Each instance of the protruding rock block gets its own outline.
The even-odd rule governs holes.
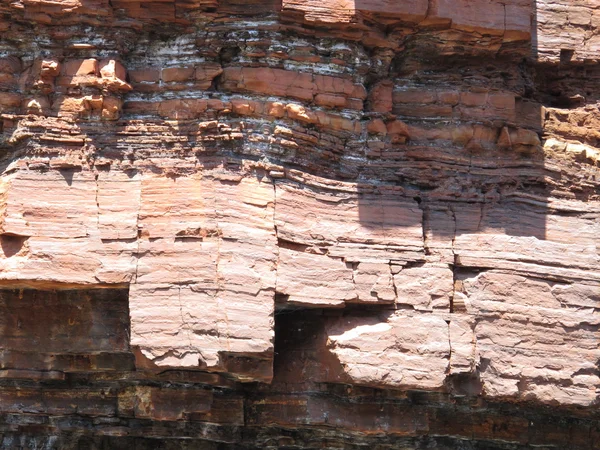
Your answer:
[[[115,92],[125,92],[132,89],[130,85],[126,82],[126,70],[120,62],[112,59],[103,60],[99,61],[95,59],[84,59],[82,60],[67,60],[63,63],[61,73],[57,80],[58,86],[73,87],[93,87]]]
[[[253,177],[221,182],[218,178],[183,177],[174,179],[149,177],[142,182],[139,224],[142,236],[149,240],[142,242],[139,250],[135,282],[131,289],[132,325],[132,342],[153,366],[177,366],[236,371],[235,363],[231,359],[237,354],[260,361],[255,372],[240,366],[239,378],[243,380],[269,380],[271,376],[274,295],[276,252],[273,219],[273,188],[271,184]]]
[[[355,383],[373,386],[383,386],[407,389],[421,387],[434,390],[443,388],[451,353],[448,325],[441,317],[432,315],[415,315],[403,314],[399,311],[389,315],[385,320],[350,318],[344,318],[327,324],[326,332],[329,340],[329,349],[338,359],[348,377]]]

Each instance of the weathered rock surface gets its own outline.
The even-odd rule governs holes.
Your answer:
[[[0,448],[365,448],[600,448],[599,398],[600,394],[600,66],[599,1],[561,3],[537,0],[285,1],[179,0],[14,0],[0,5]]]

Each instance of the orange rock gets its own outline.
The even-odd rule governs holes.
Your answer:
[[[207,100],[201,99],[173,99],[171,100],[166,100],[159,103],[158,110],[158,114],[164,117],[172,119],[191,119],[197,117],[201,113],[205,111],[209,105],[208,104]]]
[[[317,115],[303,106],[296,104],[286,104],[285,108],[287,115],[290,119],[297,120],[307,123],[313,123],[313,124],[317,122]]]
[[[101,79],[100,84],[105,88],[112,91],[128,91],[133,88],[126,82],[127,76],[126,70],[122,64],[115,60],[104,60],[99,63]]]
[[[14,56],[8,56],[6,57],[0,58],[0,73],[4,73],[11,74],[20,73],[22,68],[21,60]]]
[[[100,77],[99,64],[96,59],[86,59],[82,60],[70,60],[62,64],[61,76],[57,80],[57,84],[61,86],[67,86],[71,87],[82,86],[89,86],[102,87],[102,82]]]
[[[161,78],[163,82],[183,82],[191,80],[191,79],[194,74],[196,69],[193,67],[181,67],[177,68],[170,68],[162,69],[161,74]]]
[[[0,60],[0,125],[3,168],[0,178],[0,382],[0,427],[4,446],[145,448],[160,445],[203,447],[225,440],[230,447],[345,447],[351,436],[357,447],[394,445],[444,447],[592,448],[600,439],[594,423],[600,387],[598,217],[600,119],[597,106],[600,15],[595,1],[463,0],[244,0],[11,0],[0,5],[3,56]]]
[[[389,113],[392,111],[392,98],[393,82],[385,80],[376,84],[369,93],[369,110],[374,112]]]
[[[440,102],[446,104],[453,106],[457,105],[459,101],[460,95],[458,91],[442,91],[437,93],[437,97]]]
[[[338,115],[326,113],[323,111],[316,111],[316,115],[318,122],[323,128],[328,129],[334,131],[349,132],[354,133],[360,133],[361,129],[361,124],[357,121],[353,121],[349,119],[342,117]]]
[[[515,98],[514,94],[504,94],[500,93],[496,94],[490,94],[488,98],[488,103],[492,106],[499,109],[511,110],[515,110]]]
[[[366,99],[367,95],[365,88],[361,84],[356,84],[349,79],[318,74],[314,76],[314,81],[315,91],[319,93],[336,93],[344,95],[351,98]]]
[[[48,114],[50,107],[50,103],[47,96],[35,96],[37,97],[27,99],[24,101],[23,108],[27,113],[32,114]]]
[[[369,133],[376,134],[380,134],[384,135],[387,134],[387,128],[383,120],[379,119],[374,119],[370,121],[369,121],[367,125],[367,129]]]
[[[440,375],[447,370],[450,351],[450,345],[448,327],[441,317],[433,315],[402,313],[398,311],[383,320],[372,319],[360,320],[350,318],[334,320],[328,323],[327,332],[329,349],[342,363],[350,379],[357,383],[374,386],[388,385],[406,388],[421,386],[431,389],[440,389],[443,385],[446,376]],[[380,336],[390,336],[383,341]]]
[[[338,77],[311,74],[278,69],[264,68],[234,67],[226,67],[223,72],[222,79],[223,88],[236,92],[254,92],[263,94],[294,98],[306,101],[312,101],[315,95],[322,94],[319,100],[323,105],[332,104],[333,106],[341,104],[341,98],[362,100],[366,98],[366,91],[362,85],[358,85],[347,79]]]
[[[474,130],[472,125],[461,125],[456,127],[452,128],[451,132],[451,136],[453,143],[460,145],[466,145],[473,138],[474,134]]]
[[[324,0],[320,1],[310,0],[284,0],[282,6],[284,11],[289,10],[301,11],[304,15],[304,19],[310,22],[333,23],[347,23],[353,20],[359,11],[367,13],[377,13],[385,16],[412,22],[417,22],[422,20],[426,17],[428,9],[428,4],[427,0],[411,0],[403,3],[383,2],[372,0],[363,1],[358,3],[348,0]]]
[[[64,63],[62,73],[66,76],[72,76],[70,77],[79,76],[99,76],[99,67],[97,59],[84,59],[82,60],[71,60]]]
[[[540,138],[536,132],[528,130],[522,128],[518,128],[510,133],[512,143],[515,144],[536,146],[541,144]]]
[[[119,98],[113,97],[104,97],[102,103],[102,111],[101,115],[103,120],[116,120],[119,118],[122,106],[122,102]]]
[[[207,101],[207,108],[213,110],[221,112],[226,113],[231,110],[231,103],[226,101],[223,101],[219,99],[210,99],[208,100]]]
[[[507,127],[503,127],[500,132],[497,142],[498,146],[502,148],[510,148],[512,145],[512,143],[509,130]]]
[[[116,78],[120,79],[125,81],[127,75],[126,70],[123,65],[119,62],[113,59],[109,59],[100,61],[99,65],[99,69],[101,77],[109,79]]]
[[[419,90],[412,89],[408,90],[399,90],[393,92],[393,103],[408,103],[425,104],[434,103],[436,100],[436,93],[428,90]]]
[[[394,106],[393,111],[397,115],[414,118],[448,118],[453,116],[454,110],[450,105],[428,104],[400,104]]]
[[[484,106],[487,102],[488,94],[486,93],[472,92],[460,92],[460,103],[469,106]]]
[[[0,92],[0,107],[8,109],[14,109],[19,107],[23,98],[20,94],[8,92]]]
[[[281,118],[285,116],[285,107],[283,103],[277,102],[267,102],[266,105],[266,113],[271,116],[278,118]]]
[[[53,110],[57,111],[58,117],[70,117],[75,118],[81,116],[85,112],[89,110],[89,106],[87,101],[86,101],[85,97],[74,97],[58,96],[52,105]]]
[[[40,76],[44,78],[45,77],[55,77],[59,75],[60,71],[60,63],[55,60],[42,60],[40,66]]]
[[[403,122],[399,120],[395,120],[390,122],[387,124],[387,133],[391,135],[394,135],[409,136],[409,130],[406,124]]]
[[[124,103],[123,110],[126,114],[130,114],[134,115],[138,114],[145,115],[153,115],[158,114],[158,111],[160,102],[133,101],[129,101]]]
[[[241,99],[232,99],[231,102],[232,108],[234,113],[242,115],[247,115],[262,114],[262,103],[254,101],[250,101]]]
[[[223,70],[220,64],[214,63],[206,63],[196,66],[194,75],[195,79],[198,84],[200,89],[206,89],[210,88],[213,80],[218,76],[222,74]]]
[[[98,95],[92,95],[90,96],[86,96],[85,99],[86,105],[86,109],[95,110],[99,110],[103,109],[104,100],[102,96]],[[110,105],[111,101],[109,101]]]
[[[317,94],[314,99],[314,103],[319,106],[322,106],[332,108],[343,108],[347,105],[347,101],[345,97],[337,95],[325,94]]]
[[[129,75],[132,82],[137,83],[145,82],[154,83],[160,81],[160,76],[161,70],[157,69],[148,68],[146,69],[129,70]]]

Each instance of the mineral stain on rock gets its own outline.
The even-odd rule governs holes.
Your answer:
[[[600,448],[600,275],[599,241],[600,231],[600,2],[579,0],[566,4],[545,0],[275,1],[191,0],[14,0],[0,5],[0,449],[442,448],[455,449]]]

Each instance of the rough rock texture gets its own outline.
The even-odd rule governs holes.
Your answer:
[[[600,448],[600,64],[600,1],[520,0],[282,0],[4,0],[0,8],[0,448],[462,448],[467,449]]]

